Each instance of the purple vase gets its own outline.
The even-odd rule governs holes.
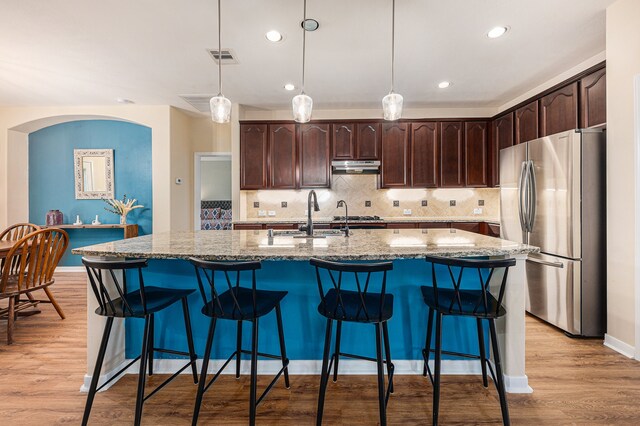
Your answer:
[[[63,224],[63,215],[60,211],[56,209],[57,210],[49,210],[46,215],[46,226],[52,226],[59,225]]]

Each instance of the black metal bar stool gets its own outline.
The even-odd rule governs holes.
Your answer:
[[[318,312],[327,319],[317,416],[317,425],[321,425],[327,384],[333,367],[333,382],[337,381],[338,367],[340,356],[370,361],[377,363],[378,386],[380,425],[386,425],[386,406],[393,389],[393,380],[394,366],[391,359],[387,322],[393,315],[393,294],[386,294],[386,284],[387,272],[393,269],[393,262],[387,262],[366,264],[342,263],[311,259],[310,263],[315,267],[318,287],[320,294],[321,302],[318,307]],[[373,324],[375,328],[376,346],[376,358],[344,353],[340,351],[342,322]],[[356,291],[343,289],[345,283],[342,277],[347,274],[353,274]],[[337,320],[335,351],[329,360],[332,332],[332,322]],[[372,274],[382,273],[378,290],[372,290],[373,283]],[[321,275],[328,277],[331,284],[328,291],[324,292]],[[387,368],[388,386],[385,392],[384,373],[384,364]],[[382,341],[383,341],[387,360],[383,359]],[[322,275],[321,270],[327,271]]]
[[[92,260],[83,257],[82,261],[86,268],[92,290],[99,304],[95,314],[107,317],[104,331],[94,370],[85,408],[82,424],[87,424],[95,394],[140,359],[140,364],[134,425],[139,425],[142,417],[143,403],[191,365],[194,383],[198,383],[196,364],[197,356],[194,349],[187,299],[195,290],[189,289],[172,289],[144,285],[142,269],[147,267],[147,259],[114,261]],[[145,320],[141,354],[98,388],[98,382],[114,318],[141,318]],[[186,337],[189,349],[189,353],[154,347],[154,315],[177,302],[181,302],[184,320]],[[189,357],[189,361],[181,368],[146,396],[144,396],[147,365],[149,375],[153,375],[153,366],[154,352],[158,352]],[[137,270],[138,290],[128,291],[127,274],[129,270]],[[122,271],[122,283],[118,277],[117,271]]]
[[[515,259],[479,260],[427,256],[426,261],[432,263],[432,286],[421,286],[423,298],[428,307],[428,321],[425,347],[422,352],[424,359],[424,377],[428,374],[433,386],[433,424],[437,426],[439,410],[440,388],[441,358],[443,354],[480,360],[484,387],[488,387],[487,372],[488,367],[499,394],[503,423],[509,425],[510,421],[495,325],[495,319],[505,315],[506,311],[502,305],[507,279],[508,268],[515,265]],[[444,315],[476,317],[479,351],[479,355],[469,354],[442,350],[442,320]],[[495,373],[485,353],[484,336],[482,320],[488,321],[495,368]],[[447,277],[448,285],[439,285],[436,264]],[[431,341],[434,313],[436,318],[435,350],[431,348]],[[428,362],[431,351],[435,353],[434,373],[432,374]]]
[[[204,302],[202,313],[211,318],[192,422],[196,426],[204,394],[235,356],[236,360],[236,378],[240,378],[241,354],[251,354],[250,417],[250,424],[254,426],[257,407],[269,392],[284,372],[285,387],[290,388],[288,372],[289,361],[286,355],[280,302],[287,295],[287,291],[275,291],[257,290],[256,285],[256,270],[261,268],[261,263],[256,261],[227,263],[207,261],[191,258],[191,262],[195,267],[200,292]],[[216,323],[218,319],[232,320],[237,322],[236,349],[207,384],[206,377],[211,352]],[[275,309],[281,353],[280,356],[258,352],[258,331],[259,319]],[[258,399],[257,397],[257,356],[282,360],[282,367]],[[250,321],[252,325],[252,344],[251,351],[242,349],[242,321]],[[251,288],[241,287],[241,275],[243,271],[251,271]],[[220,294],[216,289],[215,282],[216,272],[223,274],[221,287],[226,290]],[[210,287],[210,298],[205,290],[205,282]]]

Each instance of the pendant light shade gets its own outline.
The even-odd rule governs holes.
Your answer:
[[[222,93],[221,60],[222,62],[221,35],[221,0],[218,0],[218,43],[219,41],[218,50],[218,83],[219,90],[218,94],[210,99],[210,109],[212,120],[217,123],[229,123],[231,114],[231,102]]]
[[[302,78],[301,93],[292,99],[293,120],[299,123],[305,123],[310,121],[313,107],[313,101],[311,97],[305,94],[304,90],[305,78],[305,65],[306,43],[306,30],[304,25],[301,25],[303,33],[302,69]],[[306,23],[306,0],[304,2],[303,23]]]
[[[292,103],[293,112],[293,116],[295,121],[301,123],[305,123],[310,121],[312,112],[313,102],[312,98],[305,94],[301,93],[293,98]]]
[[[394,76],[395,42],[395,0],[392,0],[392,39],[391,62],[391,88],[390,93],[383,98],[382,103],[384,120],[393,121],[400,119],[401,118],[403,106],[403,96],[394,92]]]
[[[230,100],[225,97],[221,94],[215,96],[210,99],[210,108],[212,120],[217,123],[226,123],[230,122],[231,108],[231,104]]]
[[[392,92],[385,96],[382,101],[384,119],[389,121],[393,121],[397,120],[401,118],[403,106],[403,99],[402,95]]]

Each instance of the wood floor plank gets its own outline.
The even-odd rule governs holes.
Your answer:
[[[0,323],[0,425],[76,425],[80,423],[86,396],[78,391],[85,373],[86,319],[86,283],[83,273],[57,274],[52,290],[68,317],[61,321],[52,306],[42,305],[43,314],[17,319],[13,345],[6,346],[5,322]],[[572,339],[534,318],[527,318],[527,371],[534,393],[530,395],[508,395],[512,423],[517,425],[612,424],[640,425],[640,412],[637,403],[640,392],[640,363],[626,358],[603,346],[599,339]],[[501,424],[498,397],[492,384],[485,390],[478,376],[444,376],[442,381],[441,424]],[[375,376],[340,376],[337,383],[329,382],[325,411],[325,425],[371,425],[379,422]],[[258,409],[258,424],[263,425],[314,425],[319,380],[317,376],[292,376],[290,391],[280,381]],[[248,423],[248,376],[237,380],[231,375],[224,375],[205,396],[200,418],[203,425],[244,425]],[[388,408],[388,420],[391,425],[430,425],[432,392],[429,381],[421,376],[395,376],[396,393],[391,397]],[[144,404],[143,425],[190,425],[196,389],[189,375],[183,375]],[[96,397],[90,423],[96,425],[129,424],[133,422],[136,376],[130,375]],[[149,386],[160,383],[166,376],[150,377]],[[259,386],[265,387],[271,378],[260,377]]]

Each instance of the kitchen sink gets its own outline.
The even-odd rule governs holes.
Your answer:
[[[330,230],[315,230],[312,236],[307,236],[306,231],[292,230],[273,230],[273,237],[282,236],[290,236],[296,238],[324,238],[328,236],[344,236],[344,232],[338,229],[332,229]]]

